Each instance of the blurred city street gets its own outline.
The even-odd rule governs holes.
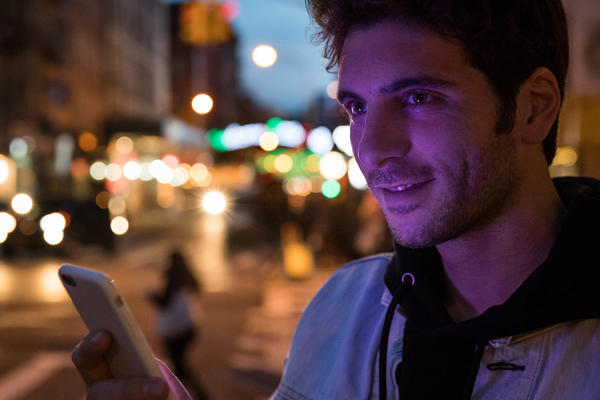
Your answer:
[[[202,336],[188,356],[212,399],[266,399],[277,384],[289,342],[302,309],[333,269],[331,259],[306,280],[290,280],[284,276],[278,249],[267,245],[253,251],[243,251],[224,257],[213,233],[204,234],[194,228],[202,220],[187,217],[185,225],[178,219],[139,227],[139,236],[134,228],[126,239],[118,243],[114,255],[88,249],[78,257],[66,258],[43,257],[0,262],[0,398],[4,400],[31,399],[84,399],[84,386],[70,361],[70,351],[86,331],[55,274],[60,263],[69,262],[99,269],[111,276],[129,304],[157,355],[169,363],[154,330],[155,311],[146,298],[148,293],[160,285],[160,274],[170,248],[181,245],[189,256],[196,275],[203,277],[203,294],[200,300],[204,313]],[[153,239],[147,237],[151,231],[162,231]]]

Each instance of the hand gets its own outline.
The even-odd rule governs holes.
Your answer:
[[[169,393],[168,385],[159,378],[137,378],[115,379],[104,357],[105,353],[109,350],[112,340],[110,333],[106,331],[97,331],[89,334],[75,347],[72,353],[72,359],[87,388],[87,400],[140,400],[144,399],[153,400],[165,400]]]

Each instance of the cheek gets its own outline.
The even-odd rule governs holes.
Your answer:
[[[360,129],[358,124],[351,121],[350,126],[350,143],[352,148],[353,154],[355,157],[358,163],[362,170],[362,168],[361,163],[358,156],[359,145],[361,138]]]
[[[487,126],[482,126],[475,121],[455,116],[445,116],[445,118],[432,119],[419,127],[419,134],[413,136],[415,147],[419,149],[420,155],[434,163],[440,163],[455,164],[465,162],[470,154],[478,153],[487,143],[492,132]]]

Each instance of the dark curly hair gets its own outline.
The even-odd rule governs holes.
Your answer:
[[[496,130],[500,132],[510,130],[515,122],[516,96],[520,87],[536,68],[543,66],[552,71],[557,80],[562,102],[569,57],[568,35],[565,14],[560,0],[306,0],[306,7],[319,28],[313,37],[325,44],[323,54],[328,61],[327,70],[332,71],[338,64],[344,40],[350,28],[367,26],[384,19],[398,19],[425,28],[461,43],[471,65],[481,71],[487,78],[499,99],[501,105]],[[543,152],[549,165],[555,155],[558,123],[558,116],[543,143]]]

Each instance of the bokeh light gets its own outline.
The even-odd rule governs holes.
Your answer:
[[[306,158],[305,162],[305,166],[308,171],[314,173],[319,172],[319,168],[320,156],[315,154],[311,154]]]
[[[202,201],[202,207],[207,214],[216,215],[220,214],[225,211],[227,204],[226,198],[222,192],[216,191],[210,191],[203,196]]]
[[[124,235],[129,229],[129,222],[125,217],[121,216],[117,216],[111,220],[110,226],[113,233],[117,235]]]
[[[205,114],[209,113],[212,109],[214,104],[212,97],[205,93],[200,93],[202,94],[198,94],[192,99],[191,106],[194,111],[199,114]]]
[[[24,138],[15,138],[10,142],[9,147],[9,151],[11,156],[16,159],[24,158],[28,152],[28,146],[27,142]]]
[[[89,166],[87,160],[82,157],[77,157],[72,161],[71,166],[71,172],[72,176],[76,179],[82,179],[86,177],[88,173],[89,169]]]
[[[123,173],[125,177],[129,180],[133,180],[139,179],[142,173],[142,168],[140,164],[136,161],[131,160],[133,161],[129,161],[124,165],[123,169]]]
[[[64,237],[64,230],[67,225],[67,220],[63,214],[59,212],[54,212],[43,216],[40,220],[39,225],[43,233],[43,237],[46,242],[51,245],[58,245],[63,241]]]
[[[94,179],[99,181],[105,179],[106,177],[107,171],[107,167],[105,163],[101,161],[95,161],[90,167],[90,176]]]
[[[329,83],[326,88],[326,92],[329,98],[333,99],[337,99],[338,87],[338,82],[337,80]]]
[[[64,217],[65,221],[65,226],[67,227],[70,225],[71,221],[71,216],[68,212],[64,211],[58,211],[58,213],[62,215]]]
[[[10,214],[6,212],[0,212],[0,232],[4,232],[8,234],[13,232],[16,229],[17,223],[16,219]]]
[[[178,167],[180,163],[180,162],[179,158],[175,155],[170,153],[164,155],[161,159],[169,168],[174,169]]]
[[[212,179],[211,173],[205,165],[201,163],[197,163],[192,166],[190,174],[192,178],[196,185],[204,187],[209,185],[211,183]]]
[[[274,133],[270,131],[266,131],[260,136],[259,141],[259,145],[262,149],[266,151],[270,151],[274,150],[278,147],[279,143],[279,139],[277,135]]]
[[[328,153],[321,157],[319,164],[319,170],[322,176],[329,180],[336,180],[342,178],[345,174],[347,170],[347,163],[344,157],[341,153],[334,151]]]
[[[112,163],[107,166],[106,171],[106,179],[112,182],[115,182],[122,178],[122,170],[121,166],[115,163]]]
[[[124,198],[117,196],[110,198],[108,202],[108,209],[112,215],[121,215],[125,213],[126,209],[126,202]]]
[[[321,155],[326,153],[332,150],[334,144],[332,138],[332,134],[330,130],[324,126],[320,126],[310,131],[307,137],[306,145],[308,149],[314,153]]]
[[[311,184],[312,190],[311,188],[312,193],[321,193],[321,189],[323,184],[325,180],[320,174],[318,175],[314,175],[310,178]]]
[[[90,152],[97,148],[97,144],[98,146],[98,141],[96,137],[93,133],[89,132],[84,132],[79,136],[78,141],[78,145],[82,150],[86,152]]]
[[[132,139],[130,137],[126,136],[121,136],[116,140],[115,144],[115,148],[118,153],[123,155],[127,155],[131,153],[132,152],[134,147],[134,143]]]
[[[7,181],[10,173],[9,167],[8,163],[6,159],[3,155],[0,155],[0,184],[1,184]]]
[[[95,201],[97,206],[102,209],[108,209],[108,207],[109,201],[111,197],[109,193],[105,191],[102,191],[96,195]]]
[[[312,189],[312,183],[308,178],[304,177],[294,177],[284,182],[284,190],[287,194],[299,196],[307,196],[311,193]]]
[[[163,160],[153,160],[149,167],[150,172],[155,179],[159,182],[165,184],[169,183],[173,178],[173,170],[166,165]]]
[[[57,212],[53,212],[42,217],[39,223],[40,227],[44,232],[49,231],[63,231],[67,224],[66,218],[61,213]]]
[[[350,139],[350,128],[347,124],[342,126],[339,126],[335,128],[332,134],[335,143],[337,147],[349,157],[353,157],[353,152]]]
[[[277,156],[276,156],[274,160],[274,167],[277,172],[282,173],[286,173],[290,171],[292,169],[293,165],[293,161],[291,157],[289,155],[285,154],[281,154]]]
[[[29,213],[33,207],[33,201],[31,197],[27,194],[23,193],[19,193],[12,198],[11,205],[15,212],[22,215]]]
[[[48,230],[43,232],[43,237],[46,243],[50,245],[57,245],[61,243],[63,241],[64,237],[64,232],[61,230]]]
[[[266,68],[270,67],[274,65],[276,61],[278,56],[277,51],[273,47],[268,45],[263,44],[254,48],[252,55],[253,60],[256,65],[262,68]]]
[[[367,188],[367,182],[354,157],[352,157],[348,162],[348,178],[351,185],[355,188],[359,190],[363,190]]]
[[[300,122],[296,121],[291,121],[283,120],[279,122],[272,128],[273,132],[277,134],[281,146],[294,147],[298,146],[304,143],[306,139],[306,132],[304,128]]]
[[[182,163],[179,167],[185,170],[186,178],[185,182],[182,186],[187,189],[190,189],[194,187],[194,186],[198,186],[196,181],[192,178],[192,166],[186,163]]]
[[[553,161],[553,165],[557,166],[570,167],[576,164],[578,160],[578,155],[576,151],[573,147],[567,146],[559,146],[557,150],[555,157]]]
[[[208,170],[206,166],[204,164],[200,163],[195,163],[191,168],[191,176],[194,180],[198,182],[202,181],[206,178],[208,174]]]
[[[327,198],[334,198],[338,196],[340,194],[341,190],[341,186],[339,182],[335,180],[326,180],[321,187],[321,191],[323,195]]]
[[[272,117],[265,123],[266,127],[270,130],[275,131],[281,122],[283,122],[283,119],[279,117]]]
[[[266,156],[263,161],[263,166],[264,170],[270,173],[272,173],[276,171],[275,166],[275,162],[276,156],[272,154]]]
[[[190,178],[190,174],[186,168],[181,168],[183,167],[179,166],[173,170],[173,177],[170,183],[172,186],[177,187],[184,185],[188,180]]]
[[[140,165],[141,169],[140,178],[140,180],[145,181],[149,181],[152,179],[152,175],[150,169],[151,162],[142,162]]]

